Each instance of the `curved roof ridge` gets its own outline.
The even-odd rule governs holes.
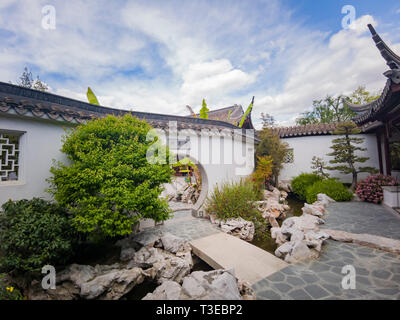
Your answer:
[[[389,48],[389,47],[382,39],[371,24],[368,24],[368,27],[372,35],[372,37],[383,58],[386,60],[387,64],[392,70],[395,69],[400,69],[400,57]]]

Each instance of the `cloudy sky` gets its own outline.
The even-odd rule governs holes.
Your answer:
[[[310,109],[313,100],[322,98],[329,94],[350,93],[360,85],[365,85],[370,91],[380,91],[386,81],[382,74],[387,68],[372,40],[366,25],[371,22],[383,38],[396,52],[400,52],[400,3],[396,0],[377,1],[373,0],[326,0],[322,1],[304,0],[253,0],[249,1],[219,0],[210,1],[190,0],[104,1],[0,0],[0,81],[16,83],[25,66],[50,85],[50,92],[86,101],[86,90],[89,85],[98,97],[102,105],[131,110],[187,115],[186,104],[198,111],[204,97],[212,110],[240,103],[246,109],[252,96],[256,96],[252,122],[260,126],[260,112],[271,113],[281,125],[291,125],[299,113]],[[56,11],[55,29],[42,28],[43,8],[51,4]],[[356,9],[356,19],[349,28],[343,30],[342,19],[347,15],[342,13],[342,7],[349,4]]]

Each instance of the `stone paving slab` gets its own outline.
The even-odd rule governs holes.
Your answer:
[[[288,264],[270,253],[236,237],[223,233],[218,233],[213,235],[195,240],[190,242],[194,253],[208,264],[215,269],[234,269],[235,275],[238,279],[246,281],[253,284],[266,277],[288,266]]]
[[[319,259],[308,262],[291,265],[253,285],[258,300],[335,300],[339,299],[348,300],[378,300],[383,299],[400,300],[400,260],[399,256],[379,250],[362,247],[352,244],[347,244],[329,240],[323,248],[323,252]],[[345,265],[353,265],[356,272],[356,290],[346,290],[342,288],[342,280],[345,275],[341,273]]]
[[[397,214],[382,205],[378,205],[365,202],[337,202],[331,204],[327,207],[326,214],[324,218],[325,223],[322,228],[345,231],[350,233],[367,234],[375,235],[395,239],[400,239],[400,214]]]
[[[328,240],[323,247],[321,255],[317,260],[291,265],[253,285],[257,298],[264,300],[335,300],[339,299],[350,300],[360,300],[364,299],[371,300],[400,300],[400,256],[380,250],[361,246],[356,244]],[[400,217],[383,206],[362,202],[349,202],[339,203],[329,204],[326,215],[322,218],[327,222],[320,227],[359,234],[363,233],[395,239],[400,239]],[[342,267],[352,265],[356,272],[356,290],[350,289],[346,290],[342,288],[342,281],[345,274],[342,274]]]
[[[163,225],[158,225],[145,230],[141,232],[142,236],[156,234],[169,233],[173,234],[179,237],[187,239],[189,241],[221,232],[217,227],[217,226],[210,223],[209,220],[204,219],[196,218],[191,215],[191,211],[187,210],[185,211],[181,211],[175,212],[173,218],[165,221]]]

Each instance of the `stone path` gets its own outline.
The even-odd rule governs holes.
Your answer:
[[[391,299],[400,300],[400,256],[378,250],[351,244],[342,243],[329,240],[324,246],[321,255],[318,260],[292,265],[264,279],[253,285],[257,298],[269,300],[282,299],[324,299]],[[335,203],[330,205],[324,218],[326,222],[326,228],[356,233],[367,233],[400,239],[400,219],[383,206],[357,202],[350,203]],[[344,274],[340,273],[345,265],[353,265],[356,271],[356,290],[344,290],[341,284]]]
[[[210,223],[209,220],[197,218],[193,217],[190,210],[182,210],[174,213],[174,217],[164,222],[164,224],[155,226],[141,232],[141,236],[164,233],[170,233],[175,235],[179,237],[187,239],[189,241],[200,238],[208,236],[216,233],[221,232],[217,227],[217,226]]]

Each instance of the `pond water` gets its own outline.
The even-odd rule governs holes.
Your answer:
[[[290,209],[286,214],[286,218],[277,220],[279,221],[280,226],[282,222],[286,219],[295,216],[301,216],[302,214],[302,209],[304,205],[305,202],[298,199],[294,196],[293,195],[289,195],[287,199],[287,203],[290,207]],[[254,240],[250,243],[256,246],[273,254],[277,247],[275,240],[271,238],[270,233],[260,238],[254,238]]]

